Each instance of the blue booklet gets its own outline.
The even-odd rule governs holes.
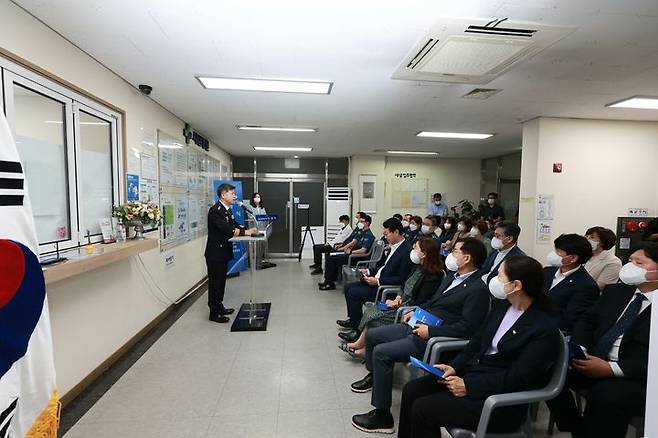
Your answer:
[[[418,359],[410,355],[410,361],[411,365],[421,369],[441,379],[442,379],[444,374],[443,370],[434,367],[425,362]]]
[[[571,341],[568,342],[569,354],[569,360],[577,359],[580,360],[586,360],[586,357],[584,352],[581,346]]]
[[[425,324],[429,326],[437,326],[435,327],[442,326],[443,320],[428,312],[424,310],[419,307],[417,307],[414,312],[407,324],[414,329],[416,324],[420,323]]]
[[[393,309],[385,304],[386,303],[381,302],[377,302],[378,309],[382,311],[387,311]]]

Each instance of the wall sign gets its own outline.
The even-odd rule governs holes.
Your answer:
[[[648,217],[648,208],[628,208],[628,212],[627,216],[632,217]]]
[[[394,176],[398,178],[416,178],[416,173],[395,173]]]

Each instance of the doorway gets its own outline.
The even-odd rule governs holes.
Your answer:
[[[270,255],[274,257],[296,257],[301,243],[303,231],[307,225],[314,227],[322,227],[324,223],[325,195],[325,181],[321,179],[267,178],[257,178],[257,190],[261,195],[266,211],[270,214],[278,214],[278,220],[273,223],[271,236],[268,243]],[[304,207],[308,204],[308,209]]]

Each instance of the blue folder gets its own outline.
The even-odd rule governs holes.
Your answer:
[[[383,311],[387,311],[392,309],[392,308],[388,306],[384,303],[382,302],[378,302],[377,305],[379,310]]]
[[[425,362],[418,359],[412,356],[410,356],[411,365],[421,369],[441,379],[442,379],[444,374],[443,370],[434,367]]]
[[[414,329],[416,324],[420,323],[425,324],[429,326],[437,326],[435,327],[442,326],[443,320],[428,312],[424,310],[419,307],[417,307],[414,312],[407,324]]]
[[[580,360],[586,360],[586,357],[580,345],[577,344],[571,341],[568,342],[569,354],[569,360],[577,359]]]

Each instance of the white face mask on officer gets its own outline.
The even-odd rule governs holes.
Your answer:
[[[418,228],[418,226],[414,223],[410,223],[409,228],[412,231],[416,231]]]
[[[405,220],[402,220],[401,223],[404,228],[410,227],[408,226],[410,225],[409,221]]]
[[[364,222],[358,222],[357,227],[359,229],[363,229],[365,225]]]
[[[445,231],[446,230],[450,230],[452,225],[450,222],[448,222],[444,224]]]
[[[619,275],[620,280],[624,283],[628,285],[639,285],[645,283],[649,281],[646,276],[650,272],[658,272],[656,271],[649,271],[646,269],[636,265],[631,262],[627,262],[621,269]]]
[[[422,225],[421,228],[421,232],[424,234],[429,234],[430,232],[430,227],[427,225]]]

